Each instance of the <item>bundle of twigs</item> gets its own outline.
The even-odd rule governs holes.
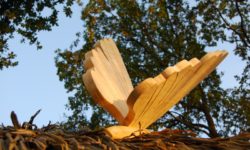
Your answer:
[[[79,149],[144,149],[164,149],[179,150],[177,149],[186,150],[198,149],[209,150],[215,149],[240,150],[245,150],[250,149],[250,133],[245,133],[234,137],[226,138],[207,139],[194,137],[193,132],[180,132],[177,130],[166,130],[159,132],[154,132],[149,134],[145,134],[138,136],[133,137],[133,136],[119,140],[114,140],[103,130],[89,132],[83,131],[74,132],[72,131],[66,131],[62,129],[58,126],[49,124],[48,126],[38,129],[33,123],[34,118],[39,112],[32,116],[30,121],[20,125],[14,112],[12,112],[11,119],[12,117],[13,127],[6,127],[2,126],[0,129],[0,150],[12,150],[41,149],[45,150],[52,149],[58,150]]]

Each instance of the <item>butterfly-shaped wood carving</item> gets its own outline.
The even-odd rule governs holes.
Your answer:
[[[86,88],[95,101],[113,116],[119,123],[121,125],[137,128],[146,128],[162,116],[185,96],[197,85],[214,70],[217,65],[229,54],[225,51],[220,51],[210,52],[200,59],[194,58],[190,60],[183,60],[179,62],[174,66],[168,67],[155,77],[145,79],[134,88],[133,87],[129,76],[119,51],[112,39],[103,39],[98,42],[93,49],[86,53],[85,57],[84,66],[86,71],[83,76],[83,80]]]

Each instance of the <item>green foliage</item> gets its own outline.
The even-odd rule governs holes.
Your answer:
[[[173,65],[183,59],[199,58],[205,54],[204,47],[215,46],[219,40],[237,44],[234,52],[249,62],[249,42],[247,43],[249,36],[249,12],[249,3],[245,1],[239,2],[225,0],[221,1],[203,0],[190,3],[189,1],[159,0],[143,0],[139,1],[131,0],[126,1],[122,0],[90,0],[83,9],[82,14],[82,19],[85,23],[85,30],[83,36],[85,43],[81,49],[77,51],[57,51],[56,63],[60,80],[64,81],[66,89],[71,93],[75,94],[69,98],[68,108],[74,113],[69,118],[68,125],[74,127],[81,125],[89,125],[93,128],[97,128],[115,123],[113,119],[99,107],[96,106],[88,95],[82,82],[82,76],[84,69],[82,65],[85,53],[90,50],[96,41],[105,37],[111,37],[116,41],[134,85],[148,77],[154,76],[160,72],[168,66]],[[190,129],[198,133],[207,135],[211,137],[226,136],[244,131],[249,127],[249,84],[243,81],[249,81],[249,63],[239,80],[242,81],[241,87],[234,90],[225,90],[220,87],[221,82],[219,73],[215,71],[176,106],[172,111],[167,113],[157,122],[150,127],[155,130],[161,128],[169,128]],[[84,112],[91,107],[94,112],[90,120],[86,119]],[[235,20],[229,24],[230,19]]]
[[[201,17],[201,21],[203,26],[202,30],[206,30],[211,32],[213,34],[206,33],[213,36],[211,37],[215,39],[214,43],[218,40],[226,41],[232,43],[236,46],[234,50],[235,54],[241,57],[246,62],[246,66],[242,73],[242,75],[237,77],[237,79],[242,87],[243,86],[248,89],[248,94],[249,94],[250,78],[249,73],[250,75],[250,28],[249,30],[250,24],[250,16],[249,12],[250,8],[250,2],[246,0],[223,0],[219,1],[207,0],[201,0],[198,4],[196,9],[198,9],[199,16]]]
[[[64,9],[66,16],[70,16],[72,12],[71,13],[70,7],[73,3],[73,0],[43,0],[39,1],[33,0],[20,0],[16,1],[10,0],[1,0],[0,3],[0,70],[6,67],[15,66],[18,64],[14,60],[16,55],[8,49],[8,40],[14,37],[15,32],[23,37],[21,42],[28,40],[30,44],[36,44],[38,49],[43,48],[38,40],[37,33],[40,31],[51,31],[53,26],[57,26],[58,16],[58,9],[56,6],[63,4]]]
[[[219,1],[205,0],[200,1],[198,6],[199,10],[199,14],[203,20],[200,20],[208,25],[215,24],[216,29],[210,28],[210,29],[214,34],[217,40],[220,40],[232,43],[235,45],[234,53],[239,56],[247,63],[245,67],[241,74],[236,76],[240,86],[233,89],[227,89],[227,98],[229,102],[224,103],[225,107],[232,109],[228,113],[228,115],[223,115],[221,119],[225,120],[223,125],[225,129],[235,134],[240,131],[244,131],[250,128],[250,117],[249,113],[250,99],[250,28],[250,16],[249,12],[250,8],[250,2],[245,0],[225,0]]]

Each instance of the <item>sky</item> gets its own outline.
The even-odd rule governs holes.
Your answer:
[[[66,18],[61,12],[59,18],[59,27],[53,27],[52,32],[42,32],[38,33],[39,39],[43,46],[43,50],[36,50],[35,45],[21,44],[19,36],[15,36],[15,38],[9,41],[9,48],[17,54],[17,60],[20,62],[18,66],[6,69],[0,72],[0,123],[7,125],[11,125],[10,115],[11,111],[15,111],[20,122],[28,121],[30,118],[37,110],[42,109],[40,113],[36,118],[34,122],[36,124],[40,127],[48,124],[50,120],[53,123],[65,121],[64,114],[70,115],[70,112],[66,110],[65,104],[67,104],[67,99],[69,95],[64,87],[64,83],[59,81],[59,79],[56,74],[57,68],[56,70],[54,59],[56,55],[55,52],[56,49],[64,49],[69,48],[70,45],[76,37],[75,34],[80,31],[83,31],[83,22],[80,18],[81,12],[81,8],[74,4],[72,18]],[[219,46],[206,48],[207,51],[211,51],[219,49],[223,49],[229,51],[229,56],[219,65],[218,70],[224,72],[224,76],[222,78],[222,87],[227,88],[231,88],[237,85],[234,76],[241,73],[244,65],[240,58],[234,55],[232,49],[233,51],[234,46],[227,43],[220,43]]]

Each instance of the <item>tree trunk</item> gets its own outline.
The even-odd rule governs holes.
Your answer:
[[[204,92],[200,86],[202,94],[201,109],[202,109],[208,124],[209,134],[210,137],[213,138],[220,137],[216,129],[212,116],[210,114],[210,110],[208,105],[208,101],[206,96]]]

